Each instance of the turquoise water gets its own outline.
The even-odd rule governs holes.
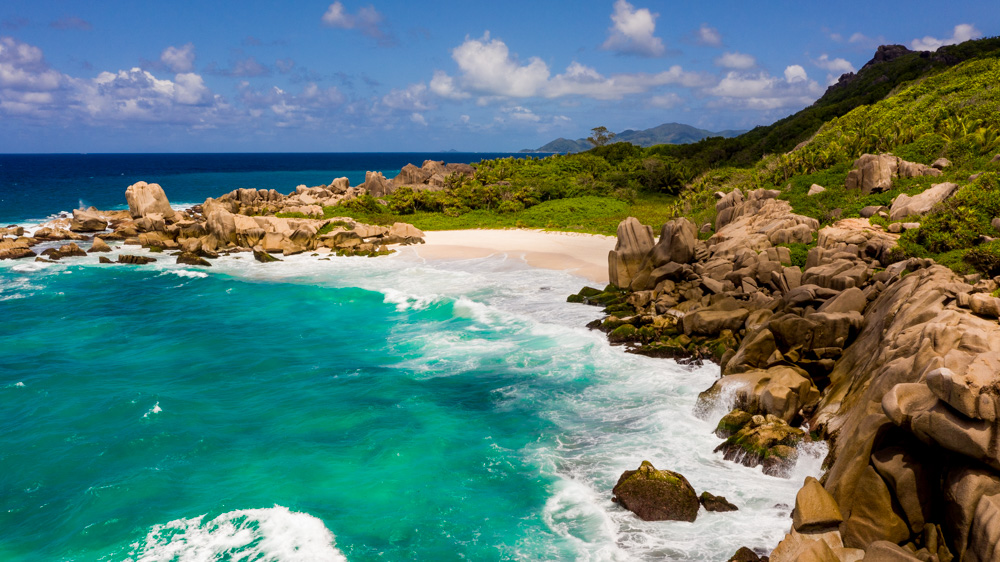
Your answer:
[[[716,366],[688,367],[625,353],[583,326],[601,315],[596,308],[564,302],[587,281],[568,273],[528,268],[517,254],[469,260],[425,260],[405,248],[380,259],[292,256],[280,263],[258,264],[248,254],[219,258],[206,270],[175,265],[168,255],[147,266],[100,266],[96,257],[67,258],[56,264],[0,260],[0,561],[140,561],[145,562],[395,560],[725,560],[743,545],[763,551],[775,545],[790,527],[789,512],[804,475],[819,475],[822,450],[806,451],[794,477],[785,481],[724,460],[715,453],[714,423],[728,408],[724,402],[705,421],[694,415],[696,396],[720,375]],[[0,220],[26,224],[79,204],[122,207],[125,187],[138,178],[161,183],[174,204],[195,203],[238,187],[272,187],[288,193],[299,183],[320,184],[340,175],[363,179],[363,168],[393,170],[407,155],[137,155],[0,157]],[[642,522],[610,501],[618,475],[645,460],[686,475],[696,489],[726,496],[741,508],[736,513],[700,513],[697,522]]]
[[[380,259],[295,257],[267,267],[247,259],[222,258],[205,272],[173,265],[98,266],[94,257],[74,258],[58,265],[0,262],[0,357],[0,429],[4,438],[0,459],[0,559],[7,560],[358,560],[548,560],[720,559],[745,544],[764,548],[780,540],[801,476],[784,481],[724,461],[715,454],[711,424],[692,415],[695,396],[718,375],[714,367],[692,368],[626,354],[583,326],[598,310],[562,302],[583,280],[565,273],[530,269],[512,255],[473,260],[425,262],[406,251]],[[742,507],[734,514],[701,514],[697,523],[643,523],[610,502],[610,490],[622,470],[633,468],[644,458],[687,475],[696,489],[725,495]]]

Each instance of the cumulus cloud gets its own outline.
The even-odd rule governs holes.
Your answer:
[[[414,123],[423,126],[427,126],[427,122],[425,118],[422,114],[418,113],[411,113],[410,120]]]
[[[813,61],[815,65],[830,72],[843,74],[844,73],[855,72],[855,68],[848,60],[841,58],[836,58],[832,59],[826,54],[822,54],[817,60]]]
[[[258,118],[268,116],[276,119],[275,124],[280,127],[301,126],[319,123],[326,116],[344,104],[347,98],[335,87],[321,88],[315,83],[306,84],[297,95],[276,86],[262,90],[253,89],[247,81],[240,83],[240,100],[247,109],[251,117]]]
[[[609,31],[609,36],[603,45],[604,49],[625,53],[654,57],[662,55],[665,50],[662,40],[654,36],[655,28],[655,21],[659,14],[652,13],[648,8],[636,9],[626,0],[617,0],[614,6],[614,12],[611,16],[613,24]]]
[[[835,83],[838,79],[840,75],[847,73],[852,73],[856,71],[855,67],[848,60],[841,58],[837,58],[831,59],[827,54],[823,54],[817,59],[813,61],[813,65],[828,71],[827,80],[829,84]]]
[[[64,30],[74,29],[87,31],[92,29],[92,24],[89,22],[81,18],[73,16],[66,16],[50,22],[50,27],[55,29]]]
[[[50,68],[44,60],[42,51],[37,47],[21,42],[11,37],[0,37],[0,90],[35,91],[50,91],[59,88],[64,80],[62,74]]]
[[[744,70],[752,68],[757,64],[756,60],[752,55],[736,52],[727,52],[714,60],[716,65],[724,68],[733,69]]]
[[[696,34],[696,42],[701,45],[717,47],[722,46],[722,39],[721,35],[717,29],[710,27],[706,24],[702,24]]]
[[[705,89],[705,93],[718,98],[708,104],[712,107],[728,107],[742,109],[769,110],[783,108],[800,107],[810,104],[823,93],[823,88],[813,80],[809,80],[805,70],[799,65],[791,65],[784,70],[784,79],[772,76],[763,71],[756,73],[729,72],[715,87]]]
[[[383,17],[372,5],[362,7],[354,14],[347,12],[342,2],[338,0],[329,6],[322,17],[322,21],[326,26],[343,29],[355,29],[376,40],[379,44],[386,45],[394,44],[394,40],[382,26]]]
[[[172,46],[168,47],[161,53],[160,60],[171,70],[176,73],[187,72],[192,70],[195,57],[194,49],[194,45],[190,42],[178,47]]]
[[[506,44],[498,39],[491,39],[488,33],[481,39],[468,39],[451,52],[460,70],[459,77],[453,77],[442,71],[436,71],[430,83],[430,91],[444,98],[461,99],[474,95],[489,98],[516,98],[539,97],[554,98],[576,95],[598,99],[619,99],[626,95],[644,93],[655,87],[672,84],[690,87],[702,87],[714,82],[712,78],[702,74],[684,71],[678,64],[656,74],[640,73],[605,76],[593,68],[577,62],[571,63],[564,72],[553,76],[547,64],[535,56],[523,62],[511,54]]]
[[[982,32],[977,29],[971,24],[959,24],[954,27],[952,37],[948,38],[940,39],[929,36],[919,39],[914,39],[911,43],[911,49],[919,51],[935,51],[942,46],[958,44],[972,39],[976,39],[983,36]]]
[[[799,65],[791,65],[785,68],[784,74],[786,81],[790,84],[794,84],[800,82],[804,82],[808,80],[807,74],[804,68]]]

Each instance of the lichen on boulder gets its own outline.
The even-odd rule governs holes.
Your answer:
[[[638,469],[625,471],[621,476],[613,490],[613,500],[632,512],[645,521],[660,521],[665,520],[694,522],[700,506],[698,498],[692,486],[681,474],[666,470],[658,470],[648,461],[643,461]]]

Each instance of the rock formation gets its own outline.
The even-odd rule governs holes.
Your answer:
[[[681,219],[667,224],[658,244],[634,242],[646,229],[632,218],[619,225],[619,247],[609,260],[609,274],[622,285],[569,298],[605,307],[607,318],[592,324],[637,354],[717,360],[724,375],[700,396],[698,412],[707,413],[722,399],[733,410],[718,422],[719,454],[778,475],[787,474],[797,455],[797,443],[810,438],[797,425],[804,424],[832,444],[823,479],[807,479],[797,498],[788,535],[772,552],[771,560],[989,560],[1000,560],[1000,331],[1000,298],[993,296],[1000,279],[963,278],[929,260],[911,259],[893,263],[897,236],[862,218],[845,219],[819,230],[816,221],[795,214],[769,191],[718,194],[716,232],[709,240],[691,242],[689,227]],[[898,198],[891,211],[894,219],[922,213],[954,192],[954,184],[940,184],[920,196]],[[775,245],[790,241],[810,241],[817,240],[801,267],[792,266],[787,249]],[[884,165],[910,175],[907,165],[891,158],[880,159],[857,178],[859,189],[880,189],[874,179],[864,188],[868,172]],[[876,207],[867,216],[887,211]]]
[[[695,521],[700,506],[698,497],[688,481],[680,474],[666,470],[658,470],[648,461],[643,461],[638,469],[626,471],[622,474],[613,490],[615,501],[645,521]]]
[[[876,155],[864,154],[854,162],[854,167],[847,176],[845,187],[849,190],[860,189],[863,194],[885,191],[892,188],[892,180],[898,177],[903,178],[909,178],[923,176],[941,176],[941,171],[939,169],[903,160],[889,153]]]

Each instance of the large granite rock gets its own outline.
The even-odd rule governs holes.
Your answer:
[[[947,182],[939,184],[935,184],[929,189],[915,196],[911,196],[904,194],[899,195],[893,203],[890,212],[890,219],[894,221],[902,220],[910,216],[927,214],[936,205],[948,199],[958,191],[959,187],[956,183]]]
[[[654,269],[669,263],[688,264],[695,258],[696,244],[698,240],[697,233],[697,228],[694,223],[683,217],[665,223],[662,228],[659,240],[652,250],[651,259],[651,264]]]
[[[680,474],[665,470],[658,470],[648,461],[643,461],[638,469],[624,472],[613,489],[615,501],[645,521],[695,521],[700,506],[698,498],[689,482]]]
[[[164,191],[159,184],[151,184],[141,181],[129,186],[126,190],[126,198],[131,216],[137,219],[151,213],[157,213],[167,219],[173,218],[175,212],[171,207]]]
[[[628,217],[618,225],[617,234],[617,241],[615,249],[609,252],[609,279],[611,284],[620,287],[629,287],[635,277],[639,272],[643,261],[654,246],[654,242],[651,228],[641,224],[636,218]]]
[[[805,479],[803,487],[797,492],[793,514],[793,529],[799,532],[810,532],[818,530],[824,530],[836,527],[843,521],[843,517],[835,501],[816,479],[810,476]]]
[[[889,153],[876,155],[868,154],[863,155],[855,161],[854,167],[847,176],[845,187],[849,190],[860,190],[865,195],[875,192],[881,192],[891,189],[893,179],[898,177],[907,178],[923,176],[941,176],[941,171],[921,164],[905,161]]]
[[[108,221],[103,218],[96,210],[90,209],[86,210],[78,209],[73,210],[73,218],[70,222],[70,230],[74,232],[99,232],[105,230],[108,225]]]

